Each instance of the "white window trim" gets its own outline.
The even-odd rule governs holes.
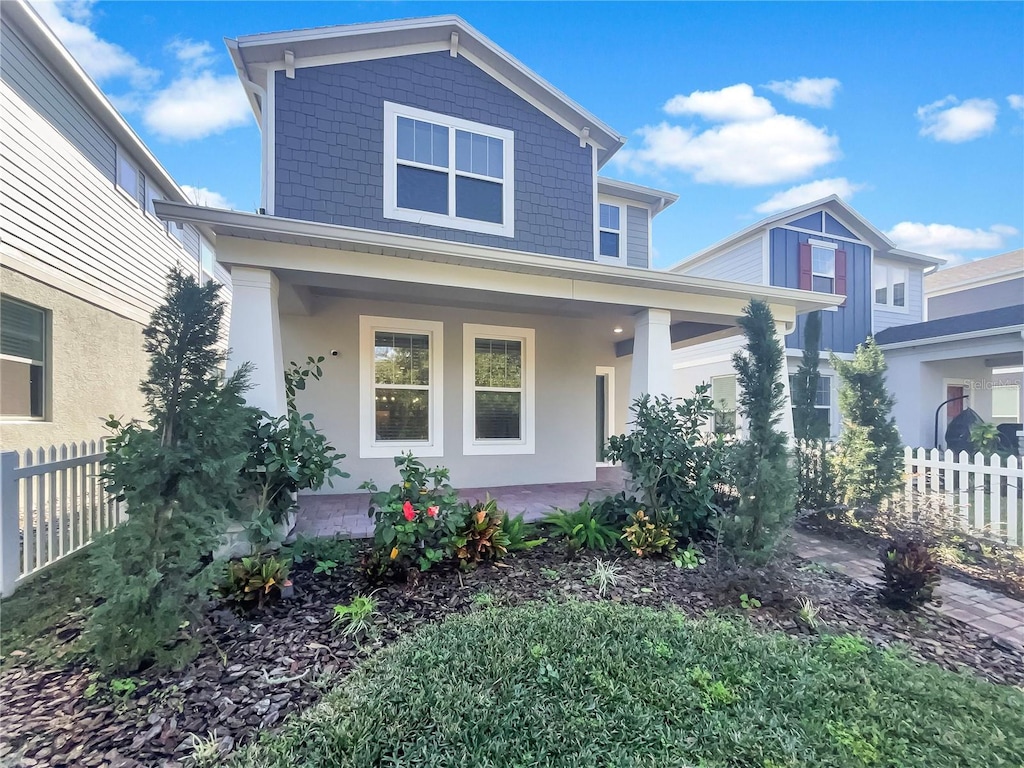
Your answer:
[[[384,207],[383,214],[386,218],[512,238],[515,234],[514,209],[515,192],[514,135],[512,131],[385,101],[384,106]],[[397,120],[399,116],[449,127],[448,215],[402,208],[397,206]],[[474,174],[455,171],[455,130],[462,130],[503,140],[503,176],[502,180],[503,210],[501,224],[456,217],[455,212],[455,175],[479,178]],[[493,183],[497,180],[487,177]]]
[[[50,394],[51,378],[51,353],[52,313],[49,309],[5,295],[5,298],[42,313],[43,331],[43,359],[39,360],[12,355],[0,354],[0,359],[28,365],[36,365],[42,367],[43,373],[41,386],[42,416],[20,415],[13,414],[9,415],[0,414],[0,422],[8,425],[46,422],[50,420],[51,408]]]
[[[603,376],[606,382],[605,397],[605,430],[604,437],[605,445],[616,430],[615,415],[615,368],[611,366],[596,366],[596,376]],[[602,461],[596,461],[596,467],[607,467],[614,466],[614,462]]]
[[[887,311],[898,312],[905,314],[909,312],[910,283],[910,271],[908,267],[881,262],[877,262],[873,267],[871,294],[873,306]],[[894,270],[902,270],[904,278],[904,306],[898,306],[891,303],[893,299],[893,274]],[[878,274],[876,270],[884,270],[886,277],[886,303],[880,303],[875,300],[875,290],[874,279]]]
[[[463,324],[463,455],[506,455],[535,453],[535,329],[473,324]],[[521,415],[521,437],[517,440],[495,440],[477,439],[475,432],[475,342],[477,338],[520,341],[522,345],[522,387],[523,399]]]
[[[598,262],[613,264],[627,264],[626,253],[626,219],[628,214],[627,205],[622,201],[600,198],[598,205],[598,212],[596,253]],[[617,230],[600,226],[600,205],[616,207],[619,211],[619,226]],[[600,252],[600,236],[602,232],[607,232],[617,234],[619,238],[618,256],[608,256]]]
[[[360,315],[359,320],[359,348],[360,458],[392,458],[402,452],[411,451],[418,457],[443,457],[443,322]],[[429,381],[428,388],[430,404],[428,417],[429,437],[427,441],[378,441],[375,436],[374,392],[375,388],[374,365],[374,348],[375,332],[381,330],[391,332],[429,334]]]

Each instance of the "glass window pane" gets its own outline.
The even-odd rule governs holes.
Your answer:
[[[815,408],[814,412],[811,418],[815,425],[819,425],[823,428],[822,431],[829,435],[831,434],[830,419],[830,410],[826,408]]]
[[[873,271],[873,278],[875,298],[875,303],[884,305],[888,303],[888,270],[885,266],[879,265],[875,265]]]
[[[733,411],[736,409],[737,397],[737,384],[735,376],[725,376],[723,377],[717,377],[712,379],[712,398],[716,408],[725,411]]]
[[[521,414],[522,392],[503,392],[477,391],[475,395],[475,434],[477,439],[521,439]]]
[[[425,334],[396,333],[378,330],[375,334],[374,367],[376,384],[395,384],[425,386],[429,384],[429,336]]]
[[[503,223],[503,184],[492,182],[457,175],[456,180],[456,217],[498,223]]]
[[[610,257],[619,257],[619,234],[611,232],[602,231],[599,233],[600,251],[600,255]]]
[[[835,262],[835,251],[829,249],[817,247],[812,247],[812,271],[814,274],[832,277],[834,276]]]
[[[997,385],[992,387],[992,417],[994,421],[1016,423],[1020,421],[1020,402],[1019,387],[1015,385]]]
[[[456,130],[456,166],[457,170],[470,172],[472,168],[472,134],[466,131]]]
[[[432,164],[442,167],[448,168],[449,164],[449,130],[447,127],[432,125]]]
[[[875,287],[875,298],[874,300],[876,304],[884,305],[888,303],[888,299],[887,298],[888,294],[887,290],[887,286]]]
[[[831,400],[831,379],[828,377],[819,377],[817,384],[817,388],[815,398],[815,402],[816,406],[822,406],[826,407],[830,406]]]
[[[602,204],[600,206],[600,227],[606,229],[620,230],[620,211],[618,206]]]
[[[901,307],[905,307],[905,283],[901,282],[893,283],[892,291],[893,299],[893,306]]]
[[[832,293],[834,292],[834,282],[833,278],[814,275],[812,279],[812,290],[819,292]]]
[[[482,387],[498,387],[517,388],[521,386],[522,378],[522,342],[515,340],[498,340],[477,338],[475,342],[475,385]]]
[[[0,412],[4,416],[43,418],[43,382],[44,370],[42,365],[0,358]]]
[[[471,172],[482,175],[486,175],[488,168],[487,158],[488,146],[488,142],[487,137],[477,134],[472,134],[472,155]]]
[[[392,389],[377,387],[375,391],[375,435],[377,441],[429,441],[429,391],[425,389]]]
[[[138,181],[137,172],[135,168],[125,156],[119,154],[118,159],[118,167],[117,171],[118,183],[124,190],[134,197],[136,197],[138,190]]]
[[[41,362],[45,360],[45,314],[44,310],[4,298],[0,302],[0,354]]]
[[[494,178],[503,179],[504,175],[503,170],[504,159],[503,140],[491,137],[488,137],[488,161],[486,174]]]
[[[432,130],[433,126],[429,123],[418,121],[414,121],[414,154],[413,159],[417,162],[428,164],[432,164]]]
[[[414,121],[408,118],[402,117],[398,117],[397,124],[397,158],[411,161],[415,159],[414,152]]]
[[[400,165],[397,169],[397,207],[444,214],[448,214],[448,173]]]

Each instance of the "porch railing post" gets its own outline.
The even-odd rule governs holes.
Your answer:
[[[18,452],[12,451],[0,453],[0,595],[6,597],[12,594],[21,572],[21,548],[19,494],[19,481],[16,474],[19,464]]]

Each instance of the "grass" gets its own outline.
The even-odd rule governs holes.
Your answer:
[[[571,602],[479,611],[424,628],[378,654],[313,707],[235,756],[235,765],[256,768],[338,766],[515,766],[675,766],[785,768],[809,766],[920,768],[1019,766],[1024,753],[1024,692],[911,662],[892,652],[880,652],[856,637],[844,636],[811,643],[776,633],[758,633],[743,621],[685,619],[681,614],[610,603]]]
[[[81,611],[92,604],[91,585],[91,572],[87,551],[81,551],[57,563],[25,584],[12,596],[0,601],[0,649],[2,653],[0,668],[5,668],[17,659],[16,651],[38,661],[50,663],[58,661],[73,651],[74,643],[67,644],[49,630],[71,613]]]

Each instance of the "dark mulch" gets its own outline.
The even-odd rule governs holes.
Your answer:
[[[357,644],[339,635],[330,624],[333,606],[371,589],[352,567],[341,568],[331,577],[315,576],[307,569],[297,568],[295,598],[243,617],[224,609],[209,614],[209,637],[200,656],[182,672],[163,675],[137,673],[138,690],[120,700],[100,682],[100,692],[87,698],[87,690],[95,678],[82,662],[50,669],[35,661],[7,669],[0,678],[4,720],[0,745],[0,765],[77,766],[175,766],[184,764],[196,737],[216,736],[225,750],[253,739],[261,730],[275,727],[287,715],[309,706],[367,655],[422,624],[478,609],[481,604],[513,605],[533,600],[600,599],[589,579],[594,569],[592,557],[566,563],[560,549],[548,545],[509,559],[504,566],[485,566],[465,575],[451,570],[423,575],[416,584],[383,586],[376,594],[380,607],[376,638]],[[680,570],[665,561],[622,560],[618,582],[603,599],[660,607],[672,605],[695,617],[714,609],[744,614],[756,625],[793,634],[814,634],[796,618],[801,599],[809,599],[820,609],[821,633],[857,632],[879,646],[905,645],[913,656],[1005,684],[1024,686],[1024,655],[955,620],[927,611],[910,616],[881,607],[871,589],[789,555],[762,569],[717,568],[713,557],[697,570]],[[69,641],[81,631],[82,616],[76,613],[52,629]],[[759,598],[762,608],[744,611],[739,606],[740,594]]]
[[[808,513],[798,520],[798,527],[810,533],[848,543],[876,552],[897,532],[925,539],[930,544],[944,571],[974,585],[1018,599],[1024,599],[1024,550],[988,540],[978,539],[958,530],[924,529],[902,524],[899,516],[887,521],[866,516],[852,524],[845,512],[825,512]]]

